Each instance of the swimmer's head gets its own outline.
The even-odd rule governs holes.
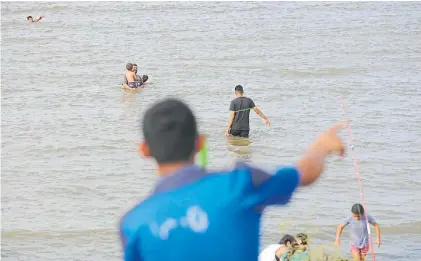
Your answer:
[[[133,64],[131,63],[127,63],[126,65],[126,69],[130,71],[133,69]]]
[[[237,85],[235,88],[235,93],[238,97],[239,96],[243,95],[244,91],[242,86],[241,85]]]
[[[169,164],[194,163],[194,155],[201,150],[205,141],[204,136],[198,135],[196,119],[190,108],[179,99],[169,98],[156,103],[145,112],[143,119],[143,128],[144,142],[139,145],[139,150],[142,156],[154,158],[158,164],[170,166]]]
[[[361,220],[361,218],[364,214],[364,209],[362,205],[358,203],[356,204],[354,204],[351,209],[352,215],[353,213],[353,218],[356,220]]]
[[[32,22],[33,21],[33,17],[32,16],[28,16],[27,19],[28,21]]]
[[[290,248],[294,244],[295,240],[296,239],[292,236],[288,234],[284,236],[283,236],[278,244],[283,245]]]
[[[133,64],[133,69],[131,69],[135,72],[137,72],[137,64]]]

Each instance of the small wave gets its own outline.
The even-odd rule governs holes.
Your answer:
[[[38,154],[41,153],[56,153],[71,152],[69,151],[76,152],[85,152],[93,150],[99,151],[98,150],[112,151],[113,150],[120,149],[120,147],[116,145],[117,146],[107,145],[102,144],[100,145],[84,145],[64,147],[65,146],[56,147],[49,145],[46,146],[42,148],[32,148],[26,152],[29,153],[34,153]]]
[[[61,238],[66,237],[73,237],[84,236],[93,234],[98,235],[108,235],[113,236],[117,233],[117,229],[85,229],[81,230],[2,230],[2,237],[4,238],[33,237],[50,237],[48,238],[59,237]]]
[[[19,3],[13,2],[15,3],[8,2],[10,3],[4,4],[2,2],[2,13],[15,14],[30,14],[35,12],[39,12],[40,8],[39,3],[37,3],[33,5],[26,3]],[[44,13],[48,12],[52,12],[62,10],[68,8],[67,4],[46,4],[42,3],[42,9]]]
[[[345,75],[349,74],[353,72],[353,70],[349,68],[348,69],[344,68],[324,68],[326,69],[321,69],[313,71],[292,70],[287,70],[280,72],[281,76],[297,76],[302,77],[321,76],[334,76]]]
[[[81,235],[97,234],[104,235],[112,235],[117,233],[117,225],[116,228],[99,228],[91,229],[59,230],[26,230],[22,229],[10,230],[2,230],[2,236],[5,237],[23,237],[21,236],[30,237],[73,237]],[[382,234],[396,235],[409,234],[421,235],[421,221],[417,221],[413,222],[397,225],[389,226],[381,226]],[[316,226],[311,227],[303,224],[304,230],[312,231]],[[329,230],[332,228],[336,228],[336,226],[328,226]],[[314,233],[317,234],[324,234],[322,231]]]
[[[421,235],[421,221],[415,221],[417,222],[413,222],[401,224],[394,226],[381,227],[382,233],[389,234],[399,235],[400,234],[408,234]]]

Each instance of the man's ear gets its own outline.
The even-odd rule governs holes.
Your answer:
[[[149,146],[145,143],[147,142],[141,141],[143,142],[138,142],[138,151],[141,157],[147,157],[145,158],[151,157]]]
[[[196,141],[196,151],[194,152],[198,153],[202,150],[205,145],[206,141],[206,136],[204,135],[199,135]]]

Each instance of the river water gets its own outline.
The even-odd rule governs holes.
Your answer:
[[[382,246],[374,249],[378,260],[387,261],[421,260],[421,90],[421,5],[417,2],[293,2],[155,2],[57,2],[2,2],[1,6],[2,212],[2,261],[73,260],[120,260],[121,256],[117,227],[118,220],[125,211],[148,194],[156,180],[153,163],[138,156],[135,144],[141,138],[139,118],[150,104],[164,96],[177,96],[189,102],[199,119],[201,132],[209,134],[210,167],[216,169],[229,166],[237,159],[243,159],[270,170],[282,164],[295,162],[321,129],[343,119],[340,100],[342,94],[348,111],[368,209],[382,227]],[[332,156],[325,174],[314,187],[299,190],[289,206],[269,209],[264,216],[261,241],[263,246],[278,240],[285,233],[307,232],[312,236],[314,244],[330,244],[334,241],[335,228],[350,212],[352,204],[360,201],[359,189],[351,155],[342,160]],[[234,86],[242,84],[246,92],[272,121],[272,129],[267,129],[255,113],[251,118],[251,145],[246,148],[228,146],[223,134]],[[123,91],[120,86],[126,62],[137,62],[141,74],[148,74],[150,78],[146,88],[136,93]],[[41,23],[26,23],[27,15],[46,15]],[[347,255],[348,234],[344,232],[341,249]]]

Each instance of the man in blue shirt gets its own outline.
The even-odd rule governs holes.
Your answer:
[[[260,223],[262,212],[267,205],[286,205],[297,187],[309,185],[316,181],[322,173],[325,159],[328,155],[335,152],[344,153],[344,147],[336,133],[342,126],[337,125],[320,135],[295,167],[280,167],[273,175],[239,162],[233,170],[210,173],[206,170],[194,164],[195,155],[204,145],[204,137],[198,134],[196,119],[187,105],[176,99],[166,99],[155,104],[146,111],[143,120],[144,142],[138,145],[142,156],[154,158],[157,164],[157,170],[161,178],[150,196],[138,204],[123,216],[120,222],[120,231],[125,261],[189,261],[254,261],[258,259]]]

